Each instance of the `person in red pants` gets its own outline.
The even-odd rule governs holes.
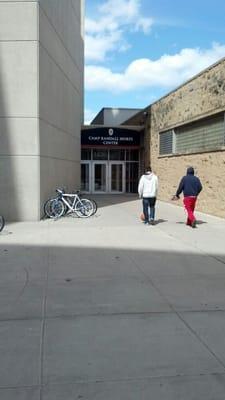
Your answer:
[[[197,198],[202,189],[202,185],[200,179],[194,175],[194,168],[190,166],[187,170],[187,172],[186,176],[183,176],[180,182],[175,196],[173,196],[173,200],[179,199],[181,193],[183,192],[183,196],[184,196],[183,200],[184,206],[187,212],[187,219],[186,224],[191,227],[194,228],[196,227],[196,219],[194,213]]]

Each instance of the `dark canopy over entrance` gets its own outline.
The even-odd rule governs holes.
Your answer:
[[[111,146],[116,147],[127,147],[125,148],[132,147],[140,148],[140,133],[136,130],[127,128],[115,127],[93,127],[91,128],[86,128],[82,130],[81,139],[81,146],[89,147],[98,146],[107,147]]]
[[[143,129],[136,127],[127,127],[123,126],[119,127],[93,126],[87,126],[82,128],[81,139],[81,184],[82,190],[92,193],[137,193],[138,178],[140,174],[141,154],[141,149],[143,141]]]

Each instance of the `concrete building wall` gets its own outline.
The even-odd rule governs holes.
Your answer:
[[[6,220],[36,220],[41,217],[44,200],[51,194],[57,185],[65,185],[69,188],[80,187],[80,130],[83,114],[83,1],[76,0],[4,1],[0,0],[0,185],[1,189],[0,204],[0,213],[4,214]]]
[[[40,125],[40,193],[41,205],[51,195],[56,186],[65,186],[69,189],[80,188],[80,132],[83,115],[83,35],[81,22],[82,12],[80,1],[40,0],[40,10],[39,19],[40,27],[39,38],[40,42],[39,57],[39,89]]]
[[[197,209],[203,212],[210,213],[218,216],[225,217],[225,189],[224,185],[225,177],[225,148],[214,152],[201,152],[193,154],[170,156],[159,156],[159,132],[171,129],[184,124],[225,110],[225,60],[221,60],[220,62],[204,71],[196,77],[155,103],[150,108],[150,128],[147,133],[150,137],[150,145],[151,163],[153,168],[159,176],[160,182],[160,187],[159,198],[168,202],[173,194],[174,194],[181,176],[186,174],[186,168],[191,165],[194,167],[203,184],[204,189],[199,198]]]
[[[0,213],[4,215],[7,220],[34,219],[38,218],[39,190],[39,184],[33,184],[39,182],[39,149],[38,126],[38,20],[38,4],[34,1],[20,2],[8,1],[0,1],[0,188],[1,192],[0,201]]]

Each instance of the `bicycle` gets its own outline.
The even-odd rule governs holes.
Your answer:
[[[44,204],[44,215],[49,218],[54,218],[54,216],[52,212],[52,208],[53,200],[57,200],[59,197],[59,193],[57,197],[48,199]],[[97,212],[98,206],[95,200],[86,198],[85,200],[89,200],[92,204],[93,206],[93,210],[92,215],[93,215]],[[74,191],[73,194],[77,194],[81,200],[83,197],[81,196],[83,196],[80,190],[76,190],[78,191]],[[69,210],[66,204],[65,203],[64,216]],[[59,189],[62,190],[65,195],[65,189],[63,188]]]
[[[78,217],[83,218],[90,217],[93,213],[93,203],[88,199],[84,199],[79,197],[78,193],[67,193],[62,189],[55,189],[58,194],[57,198],[50,199],[45,203],[44,208],[45,213],[48,217],[53,218],[58,218],[70,212],[75,213]]]
[[[3,216],[0,215],[0,233],[2,231],[5,225],[5,221]]]
[[[93,207],[93,212],[92,216],[93,215],[97,212],[98,207],[97,202],[93,199],[85,198],[88,200],[92,203]],[[79,190],[75,191],[74,193],[78,194],[81,199],[83,198],[83,195],[81,191]]]

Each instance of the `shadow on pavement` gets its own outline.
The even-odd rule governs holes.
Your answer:
[[[129,194],[109,195],[102,195],[88,194],[84,194],[83,197],[94,199],[97,203],[99,208],[100,207],[105,207],[117,204],[120,204],[128,202],[137,201],[138,197],[138,194]]]
[[[200,220],[196,220],[196,225],[198,225],[207,224],[208,222]],[[178,224],[186,225],[186,222],[184,221],[179,221],[175,223]]]
[[[74,246],[71,240],[71,246],[19,245],[0,244],[0,347],[1,351],[0,366],[0,399],[50,400],[83,398],[87,400],[99,399],[149,400],[149,393],[153,393],[153,399],[168,400],[194,398],[197,390],[199,400],[211,400],[211,390],[217,393],[216,400],[224,399],[225,379],[224,371],[225,359],[225,343],[221,333],[225,331],[225,262],[219,255],[209,256],[187,252],[164,251],[154,250],[149,241],[149,250],[119,248]]]
[[[162,219],[156,219],[154,223],[156,225],[160,224],[161,223],[168,222],[168,220]]]

